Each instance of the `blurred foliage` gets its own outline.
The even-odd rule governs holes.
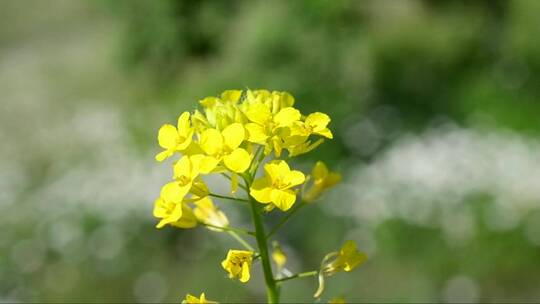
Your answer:
[[[96,99],[107,97],[125,114],[132,150],[141,157],[154,150],[157,127],[164,121],[174,121],[176,115],[199,99],[232,88],[267,88],[292,92],[302,113],[324,109],[332,118],[336,139],[322,146],[313,156],[341,167],[346,174],[353,164],[373,159],[404,134],[421,131],[451,121],[466,127],[509,130],[532,136],[540,136],[540,42],[535,38],[540,35],[539,0],[492,1],[351,1],[316,1],[103,0],[77,3],[60,0],[52,9],[38,1],[31,2],[32,10],[17,1],[0,2],[0,55],[13,46],[31,50],[47,39],[60,44],[70,27],[79,39],[88,33],[79,27],[103,29],[89,43],[103,43],[115,53],[99,52],[100,56],[111,56],[113,64],[74,85],[71,74],[58,79],[57,66],[70,58],[59,58],[46,71],[56,83],[50,84],[66,101],[53,109],[67,112],[80,105],[71,103],[66,96],[84,95]],[[247,289],[225,279],[225,275],[215,268],[229,243],[201,229],[195,232],[169,229],[156,232],[150,213],[131,214],[111,224],[100,215],[84,214],[70,218],[68,224],[80,227],[79,240],[50,249],[50,228],[64,220],[44,218],[32,205],[33,194],[54,170],[54,154],[43,156],[25,146],[33,158],[24,168],[34,176],[14,200],[26,202],[8,211],[25,209],[29,219],[7,217],[11,213],[3,209],[3,217],[9,225],[0,239],[1,256],[16,260],[17,253],[42,252],[43,267],[38,270],[6,259],[0,259],[0,297],[25,301],[134,301],[178,301],[184,292],[205,292],[210,299],[255,301],[261,297],[255,283]],[[477,280],[480,301],[538,301],[540,273],[539,248],[524,238],[523,224],[505,232],[485,228],[484,218],[492,203],[488,195],[468,198],[460,207],[474,206],[476,236],[470,240],[453,244],[444,239],[441,227],[419,226],[396,219],[385,222],[372,231],[378,254],[350,278],[338,276],[328,284],[330,291],[354,301],[443,301],[445,284],[455,275],[465,274]],[[347,234],[354,239],[356,229],[368,229],[361,223],[333,216],[316,207],[304,209],[299,217],[287,225],[288,232],[281,242],[294,245],[292,268],[301,269],[317,264],[325,253],[342,242],[333,236]],[[295,281],[283,288],[284,300],[309,302],[314,281]],[[99,248],[113,246],[115,233],[122,235],[121,255],[112,257],[94,252]],[[86,148],[67,162],[71,164],[85,157],[99,163],[99,156],[86,154]],[[363,134],[359,143],[350,143],[350,135]],[[125,178],[127,184],[135,174],[145,175],[142,169]],[[45,116],[47,106],[34,110]],[[300,165],[312,159],[300,159]],[[137,204],[150,205],[141,199]]]
[[[131,69],[139,68],[145,76],[143,81],[158,82],[153,88],[172,92],[168,97],[177,100],[179,94],[194,99],[201,96],[200,92],[218,92],[227,87],[248,88],[269,87],[293,92],[306,112],[326,107],[335,120],[337,128],[349,125],[339,123],[360,115],[375,115],[382,105],[393,109],[391,128],[418,130],[441,120],[452,120],[467,125],[487,124],[491,127],[507,127],[535,134],[540,130],[537,119],[540,109],[534,100],[538,95],[539,70],[538,43],[533,41],[540,28],[534,13],[537,1],[406,1],[398,3],[382,1],[276,1],[269,3],[258,1],[149,1],[138,1],[107,1],[105,7],[124,20],[126,25],[118,57]],[[345,139],[340,137],[324,151],[332,158],[348,157],[351,152],[345,148]]]

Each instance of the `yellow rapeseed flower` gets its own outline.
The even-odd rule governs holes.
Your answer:
[[[325,276],[330,276],[340,271],[350,272],[355,268],[363,263],[367,259],[367,255],[363,252],[357,250],[357,244],[353,241],[349,240],[344,243],[344,245],[340,248],[339,252],[335,252],[330,254],[325,257],[321,271]]]
[[[213,128],[206,129],[200,136],[200,140],[199,144],[201,148],[211,160],[218,164],[222,159],[226,168],[236,173],[241,173],[248,169],[251,162],[251,156],[246,150],[240,147],[245,138],[245,130],[242,124],[238,123],[233,123],[221,131]]]
[[[289,165],[284,160],[279,160],[268,163],[264,166],[265,176],[254,181],[250,189],[250,195],[258,201],[265,204],[270,203],[282,210],[286,211],[292,207],[296,200],[296,192],[290,188],[301,184],[305,181],[305,177],[302,172],[290,169]]]
[[[242,115],[237,103],[242,95],[242,90],[227,90],[222,93],[220,97],[206,97],[198,102],[204,107],[204,115],[196,110],[193,116],[193,121],[196,128],[201,131],[207,128],[216,128],[220,130],[233,123],[238,122],[242,123],[246,121]]]
[[[161,191],[160,198],[155,200],[154,205],[153,215],[157,218],[161,219],[156,227],[161,228],[168,224],[182,228],[190,228],[196,226],[197,222],[190,208],[185,205],[184,198],[185,194],[182,194],[183,188],[176,182],[170,182],[163,186]]]
[[[205,156],[200,154],[189,156],[185,155],[179,160],[174,164],[173,169],[174,172],[173,177],[177,182],[180,188],[181,188],[180,192],[184,195],[188,193],[196,180],[201,173],[208,173],[212,171],[216,166],[217,162],[214,158]]]
[[[209,304],[218,303],[214,301],[207,300],[204,293],[201,293],[200,297],[197,297],[190,294],[187,294],[185,298],[181,303],[184,304]]]
[[[249,281],[250,277],[250,270],[252,263],[253,253],[252,251],[238,250],[229,250],[226,259],[222,261],[221,265],[229,274],[229,278],[238,278],[243,283]]]
[[[165,150],[156,155],[156,160],[161,161],[173,155],[177,151],[182,151],[186,149],[191,143],[194,130],[191,128],[190,119],[190,112],[183,112],[178,119],[177,127],[169,124],[166,124],[161,127],[158,133],[158,142],[161,147],[165,149]]]
[[[341,181],[341,175],[334,172],[330,172],[328,168],[322,161],[318,161],[315,165],[309,178],[311,181],[310,187],[303,193],[302,199],[306,202],[312,202],[316,200],[324,191],[332,187]]]
[[[282,134],[285,134],[282,129],[290,126],[301,119],[301,113],[296,108],[290,107],[281,108],[277,113],[273,114],[270,107],[264,103],[257,102],[247,106],[247,108],[244,112],[250,122],[245,125],[245,127],[248,133],[248,141],[266,146],[265,152],[267,155],[270,151],[274,150],[277,156],[279,157],[284,146],[282,136]]]
[[[328,115],[320,112],[314,112],[316,113],[309,114],[306,118],[304,122],[304,126],[308,133],[320,135],[325,137],[331,139],[333,138],[333,134],[327,127],[331,120]]]

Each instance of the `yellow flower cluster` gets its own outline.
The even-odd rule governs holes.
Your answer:
[[[263,90],[227,90],[218,97],[207,97],[199,101],[203,109],[191,112],[184,112],[178,117],[177,127],[167,123],[159,129],[158,143],[164,150],[156,155],[157,161],[162,161],[177,153],[183,155],[173,166],[173,181],[163,186],[160,196],[154,203],[154,216],[161,219],[156,227],[160,228],[167,225],[183,228],[191,228],[196,226],[198,222],[207,222],[209,218],[220,218],[220,225],[228,222],[224,214],[219,212],[207,197],[209,191],[201,176],[214,173],[229,174],[231,181],[231,192],[235,193],[238,188],[238,178],[245,175],[256,161],[272,154],[277,158],[286,150],[290,158],[310,151],[323,142],[324,138],[333,138],[332,132],[327,128],[330,121],[329,115],[318,112],[304,115],[294,107],[294,99],[289,93]],[[267,163],[264,167],[265,176],[254,182],[249,193],[260,203],[269,204],[267,210],[277,207],[285,212],[295,203],[297,191],[293,188],[304,183],[306,177],[300,171],[292,170],[284,160]],[[201,204],[209,212],[194,212],[193,207],[201,209]],[[312,140],[313,136],[320,138]]]

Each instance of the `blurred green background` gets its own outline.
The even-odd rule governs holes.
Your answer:
[[[414,1],[177,1],[123,0],[75,1],[3,0],[0,7],[0,302],[178,302],[185,294],[205,292],[209,298],[225,302],[248,302],[264,300],[262,278],[257,268],[247,286],[228,279],[219,265],[229,247],[238,246],[225,235],[205,230],[155,229],[151,209],[161,185],[170,178],[170,166],[154,162],[157,130],[162,123],[174,122],[180,112],[194,109],[198,100],[226,89],[262,88],[291,91],[303,113],[320,110],[331,115],[335,139],[294,163],[297,168],[308,169],[319,158],[344,175],[344,182],[318,203],[301,211],[279,237],[294,272],[314,269],[326,253],[336,249],[345,239],[354,239],[371,259],[355,272],[330,278],[323,300],[343,295],[351,302],[540,302],[540,39],[540,1]],[[316,279],[308,278],[287,283],[281,292],[284,302],[311,302]],[[248,225],[247,215],[225,202],[218,202],[235,224]],[[215,179],[211,186],[226,190],[224,181]],[[269,226],[280,215],[268,218]]]

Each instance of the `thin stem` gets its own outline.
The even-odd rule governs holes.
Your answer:
[[[269,233],[268,232],[267,238],[269,238],[275,234],[289,219],[305,205],[307,204],[303,202],[301,202],[295,206],[292,210],[283,217],[281,218],[280,222],[273,227]]]
[[[249,200],[238,198],[227,196],[211,193],[209,193],[208,196],[224,199],[236,201],[241,202],[249,202]]]
[[[229,234],[236,240],[246,248],[247,250],[254,251],[254,248],[245,240],[234,231],[228,231]]]
[[[228,226],[219,226],[201,222],[202,225],[220,230],[231,232],[236,232],[240,233],[254,236],[256,234],[252,231],[246,230],[246,229]]]
[[[304,272],[295,274],[291,276],[275,280],[277,283],[281,283],[281,282],[293,279],[305,277],[316,276],[318,273],[318,271],[314,270],[315,271]]]
[[[264,146],[259,146],[255,154],[249,169],[248,172],[250,172],[250,173],[253,178],[256,174],[258,170],[260,164],[264,159],[266,157],[264,153]],[[255,160],[256,158],[256,162]]]
[[[252,217],[253,223],[255,227],[256,238],[259,249],[260,256],[266,285],[267,297],[268,303],[279,303],[279,296],[277,286],[273,276],[268,250],[266,234],[263,227],[262,218],[260,212],[257,207],[257,203],[250,195],[250,201]],[[246,184],[248,188],[252,180],[250,177],[250,180],[245,180]]]

